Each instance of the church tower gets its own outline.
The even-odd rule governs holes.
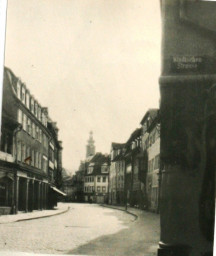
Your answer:
[[[95,153],[95,148],[93,136],[93,132],[91,130],[89,137],[88,143],[86,147],[86,157],[93,156]]]

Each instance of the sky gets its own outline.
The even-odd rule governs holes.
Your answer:
[[[160,75],[160,59],[161,29],[160,4],[159,0],[25,0],[16,1],[8,0],[5,52],[5,66],[9,67],[26,85],[29,90],[43,107],[48,107],[50,119],[57,122],[59,130],[59,139],[63,141],[63,166],[73,172],[78,169],[80,161],[85,159],[86,146],[90,131],[93,131],[96,148],[96,152],[110,153],[111,142],[126,142],[130,135],[140,124],[141,119],[149,108],[159,107],[159,88],[158,79]]]

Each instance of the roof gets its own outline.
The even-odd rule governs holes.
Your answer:
[[[142,128],[138,128],[134,130],[130,136],[127,142],[127,144],[128,144],[137,138],[141,136]]]
[[[110,157],[109,155],[105,155],[101,153],[96,153],[91,160],[90,159],[89,165],[94,164],[92,165],[93,169],[93,172],[92,172],[88,174],[86,172],[86,175],[95,175],[99,174],[99,175],[103,174],[101,172],[101,166],[105,164],[109,165],[110,163]],[[104,173],[104,175],[108,175],[108,173]]]
[[[155,118],[158,114],[159,109],[155,108],[151,108],[153,109],[149,109],[145,114],[143,118],[140,123],[141,125],[145,122],[148,117],[150,117],[152,120],[155,119]]]
[[[118,143],[112,142],[111,147],[114,149],[120,149],[125,147],[126,143]]]

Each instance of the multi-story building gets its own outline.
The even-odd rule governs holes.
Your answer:
[[[141,183],[139,178],[140,174],[140,167],[141,139],[141,128],[137,128],[131,135],[126,144],[127,145],[125,155],[125,163],[126,167],[125,176],[125,192],[127,196],[127,203],[128,203],[132,206],[134,206],[141,207],[142,203],[141,188]]]
[[[84,190],[85,200],[86,202],[103,203],[108,202],[108,180],[109,172],[110,160],[110,156],[108,155],[104,155],[101,153],[96,153],[86,165],[86,168],[84,180]]]
[[[111,148],[111,160],[109,176],[109,203],[112,204],[124,204],[125,200],[124,184],[125,170],[125,157],[124,159],[125,147],[126,147],[125,143],[112,143]]]
[[[61,144],[58,140],[58,134],[56,129],[53,135],[51,128],[53,125],[49,118],[47,108],[43,108],[29,91],[24,83],[20,79],[16,77],[10,69],[4,68],[4,75],[2,113],[0,164],[0,207],[7,207],[8,212],[27,211],[31,211],[35,209],[44,209],[48,207],[53,207],[48,202],[56,203],[56,193],[62,193],[56,187],[58,182],[49,178],[48,168],[51,168],[53,176],[61,177],[61,153],[62,149]],[[48,199],[48,196],[52,196],[52,200]],[[52,186],[49,185],[51,181]]]
[[[160,184],[159,180],[160,176],[160,128],[159,113],[158,109],[149,109],[144,116],[141,122],[142,128],[142,140],[143,162],[142,179],[141,178],[142,184],[142,192],[144,196],[145,207],[153,211],[159,211],[159,190]]]

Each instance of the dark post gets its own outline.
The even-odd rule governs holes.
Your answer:
[[[191,1],[173,0],[161,0],[162,26],[162,70],[160,81],[161,104],[160,108],[161,122],[161,158],[163,165],[160,198],[161,230],[161,238],[158,256],[172,256],[208,256],[213,255],[214,211],[214,203],[216,135],[216,102],[215,98],[216,86],[216,21],[215,17],[216,9],[216,2],[189,0]]]

